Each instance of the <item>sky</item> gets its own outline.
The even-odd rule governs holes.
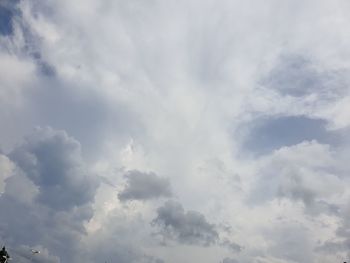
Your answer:
[[[105,262],[128,263],[318,263],[350,261],[350,164],[348,160],[350,148],[350,3],[346,0],[245,0],[147,0],[47,0],[0,0],[0,246],[5,245],[14,262],[85,263]],[[40,254],[31,254],[30,249],[40,250]]]

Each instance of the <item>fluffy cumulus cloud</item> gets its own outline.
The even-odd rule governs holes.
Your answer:
[[[32,136],[28,137],[22,145],[14,149],[9,156],[19,169],[24,172],[27,178],[31,180],[38,189],[39,192],[36,198],[41,203],[57,210],[68,210],[83,205],[92,201],[97,187],[97,180],[91,176],[82,163],[80,149],[80,145],[77,141],[70,137],[63,131],[55,131],[50,128],[45,129],[38,129]]]
[[[50,128],[37,128],[24,142],[16,147],[7,157],[13,162],[13,175],[5,180],[5,190],[0,200],[0,208],[3,213],[0,221],[2,238],[13,246],[41,246],[45,249],[55,247],[55,253],[64,253],[62,259],[69,258],[81,236],[85,234],[84,221],[88,221],[92,214],[92,202],[99,182],[86,171],[86,166],[81,159],[79,143],[62,131],[57,131]],[[57,255],[53,262],[60,262]],[[38,260],[45,254],[41,254]],[[15,258],[17,253],[15,248]],[[19,256],[23,257],[23,252]]]
[[[0,244],[5,244],[15,262],[132,262],[158,263],[201,262],[246,263],[343,262],[349,260],[349,212],[350,94],[350,31],[349,4],[347,0],[265,1],[188,0],[172,1],[52,0],[48,1],[2,0],[0,6]],[[40,254],[32,254],[31,249],[40,250]]]
[[[335,153],[330,150],[328,145],[323,145],[314,141],[302,143],[294,146],[282,148],[275,152],[270,156],[263,160],[259,173],[260,177],[252,194],[252,198],[255,198],[254,203],[264,202],[276,198],[286,198],[302,202],[308,212],[337,212],[337,207],[335,203],[328,203],[332,198],[342,194],[345,190],[343,183],[342,177],[346,176],[347,171],[343,172],[338,169],[338,164],[336,158]],[[311,155],[313,158],[306,157]],[[325,211],[321,208],[327,209]]]
[[[186,244],[197,244],[207,246],[216,242],[218,238],[218,234],[216,230],[214,225],[207,222],[206,218],[201,214],[195,211],[191,211],[185,212],[181,204],[171,201],[167,201],[162,207],[158,208],[157,213],[157,217],[153,221],[153,225],[159,226],[160,230],[160,234],[166,238],[173,239],[181,243]]]
[[[173,201],[167,201],[162,206],[157,209],[157,214],[156,218],[152,220],[152,225],[157,228],[156,235],[160,236],[162,240],[161,242],[163,245],[167,245],[173,241],[174,241],[180,244],[195,246],[209,247],[207,246],[215,245],[226,248],[233,253],[237,253],[241,252],[242,248],[239,244],[228,239],[220,236],[221,232],[217,225],[208,222],[204,215],[197,211],[193,211],[191,210],[186,212],[180,203]]]

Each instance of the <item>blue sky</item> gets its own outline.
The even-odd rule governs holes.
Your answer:
[[[350,32],[349,3],[344,0],[325,1],[307,0],[230,1],[222,0],[138,1],[84,0],[16,1],[4,0],[0,5],[0,239],[16,262],[67,262],[172,263],[185,262],[222,263],[264,263],[343,262],[349,259],[349,184],[350,70]],[[31,255],[30,249],[40,250],[41,254]]]

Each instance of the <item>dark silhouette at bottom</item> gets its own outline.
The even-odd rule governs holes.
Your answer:
[[[0,262],[3,263],[7,262],[10,257],[7,251],[6,250],[5,245],[0,252]]]

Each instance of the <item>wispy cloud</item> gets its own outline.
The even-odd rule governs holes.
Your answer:
[[[0,241],[9,245],[10,253],[35,246],[45,252],[38,261],[63,262],[157,262],[272,262],[281,263],[326,260],[330,262],[345,260],[347,243],[348,172],[350,110],[349,75],[349,4],[344,0],[326,1],[307,0],[302,2],[269,0],[262,3],[255,1],[136,1],[85,1],[5,1],[0,3],[0,210]],[[159,243],[159,236],[170,243],[167,247]],[[27,262],[23,253],[18,258],[18,262]],[[156,228],[160,235],[153,235]]]

